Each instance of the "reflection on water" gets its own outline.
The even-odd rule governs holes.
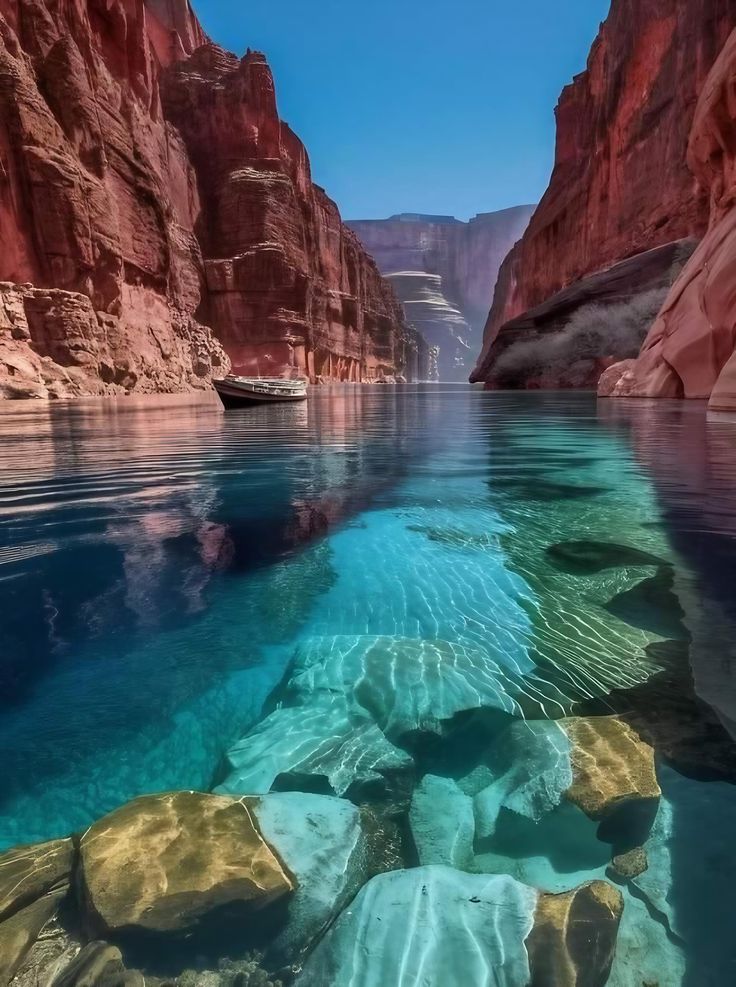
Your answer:
[[[588,395],[486,394],[466,387],[408,387],[318,389],[306,404],[223,413],[215,399],[145,399],[1,408],[0,539],[0,749],[5,771],[0,787],[0,846],[45,839],[79,829],[139,793],[184,788],[250,795],[276,789],[332,793],[370,807],[385,833],[383,859],[372,868],[443,864],[469,876],[437,879],[443,895],[480,875],[503,874],[542,892],[559,893],[600,878],[619,888],[625,904],[609,983],[617,987],[722,985],[736,977],[728,904],[736,870],[729,843],[736,821],[736,633],[736,420],[707,417],[701,405],[660,402],[600,402]],[[355,936],[345,916],[309,959],[301,982],[379,983],[340,952]],[[404,943],[384,946],[397,963],[426,949],[418,924]],[[383,900],[378,890],[356,899],[355,916]],[[433,984],[449,984],[438,954]],[[515,931],[498,927],[502,954]],[[390,889],[397,901],[412,890],[405,882]]]

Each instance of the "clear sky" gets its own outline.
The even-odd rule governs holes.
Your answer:
[[[305,142],[311,157],[314,177],[338,203],[345,219],[380,218],[402,211],[451,214],[464,219],[476,213],[538,200],[546,187],[553,159],[555,107],[561,88],[584,68],[590,45],[611,3],[605,0],[365,0],[193,0],[200,19],[213,40],[240,54],[248,47],[265,51],[275,74],[280,113]]]

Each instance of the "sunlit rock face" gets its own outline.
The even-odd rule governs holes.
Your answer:
[[[710,407],[717,410],[736,410],[736,360],[734,353],[736,334],[736,212],[733,205],[736,188],[736,168],[732,137],[736,123],[733,94],[736,77],[736,35],[735,31],[730,37],[706,81],[697,106],[689,143],[688,162],[699,187],[710,192],[710,222],[708,230],[698,249],[674,285],[636,360],[611,369],[599,385],[599,393],[605,397],[659,397],[710,398]]]
[[[476,216],[466,223],[451,217],[405,213],[382,220],[358,220],[348,222],[395,288],[410,324],[416,327],[430,344],[438,348],[436,371],[441,380],[466,380],[476,358],[500,266],[505,255],[522,234],[533,211],[534,206],[520,206]]]
[[[501,327],[539,305],[577,281],[639,253],[688,237],[701,237],[708,226],[708,189],[696,181],[687,164],[685,152],[697,101],[713,63],[736,22],[736,5],[730,0],[695,0],[684,5],[676,0],[616,0],[590,51],[587,69],[563,90],[557,109],[557,142],[554,168],[550,184],[521,241],[505,261],[485,332],[484,351],[487,355]],[[484,361],[475,370],[475,379],[486,380]]]
[[[251,53],[242,61],[210,44],[186,0],[134,4],[128,0],[53,3],[5,0],[0,3],[0,396],[9,398],[184,390],[208,387],[212,377],[226,374],[230,365],[220,340],[242,370],[280,373],[290,368],[322,379],[359,380],[395,375],[421,362],[420,341],[406,328],[398,301],[352,233],[343,227],[336,206],[311,180],[306,149],[278,117],[272,76],[263,56]]]

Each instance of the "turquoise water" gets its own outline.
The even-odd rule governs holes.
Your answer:
[[[395,866],[444,865],[471,874],[503,874],[542,891],[562,892],[608,872],[612,849],[581,810],[553,802],[570,754],[554,740],[561,718],[620,714],[654,750],[662,799],[646,842],[649,870],[621,887],[626,904],[610,985],[722,985],[736,980],[736,959],[728,908],[736,871],[730,836],[736,829],[735,721],[736,419],[711,417],[697,404],[597,401],[588,394],[488,394],[460,386],[316,389],[307,404],[223,413],[214,398],[155,398],[62,405],[5,405],[0,411],[0,758],[0,848],[66,835],[139,794],[182,788],[253,794],[277,788],[335,794],[374,808],[396,831]],[[542,811],[534,784],[542,776],[551,800]],[[521,741],[510,727],[537,724]]]

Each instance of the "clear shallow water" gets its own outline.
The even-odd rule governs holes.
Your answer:
[[[223,414],[215,400],[152,399],[50,406],[8,405],[0,408],[0,758],[0,846],[46,839],[80,829],[137,794],[173,789],[209,789],[233,778],[224,753],[261,722],[264,702],[282,680],[296,649],[334,657],[341,670],[378,642],[387,663],[397,664],[383,693],[396,689],[413,642],[428,642],[441,656],[451,652],[470,691],[492,690],[497,710],[545,723],[567,715],[624,713],[654,746],[663,798],[649,849],[649,870],[636,887],[624,887],[626,903],[612,985],[718,985],[736,980],[729,905],[736,869],[730,842],[736,827],[736,766],[729,732],[736,733],[735,611],[736,537],[736,419],[708,417],[700,404],[596,401],[591,395],[487,394],[459,386],[316,390],[307,405]],[[495,826],[496,837],[477,840],[461,867],[476,873],[504,873],[551,892],[605,875],[609,854],[586,821],[556,817],[548,829]],[[450,819],[464,810],[457,792],[445,785],[442,803],[428,778],[461,780],[479,766],[471,737],[450,753],[400,742],[393,750],[415,765],[413,819],[434,804]],[[422,844],[422,819],[410,834],[404,863],[445,863],[436,835]],[[384,738],[395,739],[381,702],[370,695]],[[353,766],[341,764],[342,777],[355,781]],[[630,554],[605,556],[611,542]]]

